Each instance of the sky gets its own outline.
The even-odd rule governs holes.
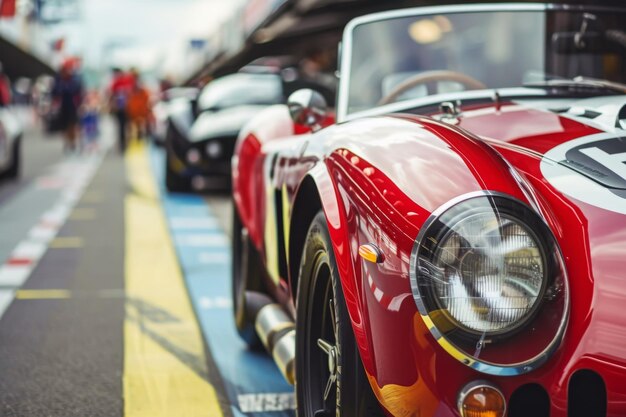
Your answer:
[[[220,23],[227,19],[244,0],[80,0],[81,18],[78,22],[69,22],[48,27],[46,36],[50,38],[66,37],[66,50],[70,53],[81,55],[86,66],[107,67],[114,65],[133,65],[145,69],[152,67],[163,73],[174,73],[185,72],[185,61],[190,59],[189,38],[207,38],[217,31]]]

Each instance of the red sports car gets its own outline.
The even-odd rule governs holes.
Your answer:
[[[272,106],[257,115],[239,136],[233,163],[234,202],[233,293],[238,331],[251,346],[264,344],[288,380],[296,383],[298,416],[543,417],[626,416],[626,17],[626,8],[592,5],[501,4],[431,7],[381,13],[356,19],[347,26],[341,49],[340,87],[334,122],[319,95],[309,89],[294,92],[287,105]]]

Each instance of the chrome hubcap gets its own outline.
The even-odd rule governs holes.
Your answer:
[[[330,394],[333,387],[337,383],[338,365],[338,347],[321,338],[316,341],[318,346],[327,356],[327,360],[329,375],[323,394],[323,400],[326,401]],[[330,317],[332,325],[335,340],[337,340],[337,325],[335,317],[334,303],[332,299],[329,302]]]
[[[317,343],[320,348],[328,355],[328,361],[329,377],[324,391],[323,398],[325,402],[327,400],[332,388],[335,383],[337,379],[337,350],[336,346],[332,345],[326,341],[322,339],[318,339]]]

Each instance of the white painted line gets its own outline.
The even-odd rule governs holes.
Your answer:
[[[78,190],[70,190],[64,193],[63,192],[62,198],[65,200],[76,200],[80,198],[80,191]]]
[[[14,296],[14,291],[12,290],[0,289],[0,318],[6,310],[12,301]]]
[[[230,255],[227,251],[221,252],[201,252],[198,256],[198,262],[202,264],[226,264],[230,262]]]
[[[63,188],[55,205],[50,209],[44,212],[37,223],[30,230],[27,237],[16,246],[6,264],[0,266],[0,287],[15,287],[16,291],[28,278],[48,248],[48,244],[57,234],[60,228],[66,221],[72,209],[80,198],[100,166],[105,155],[105,151],[96,157],[92,157],[79,163],[66,161],[53,169],[56,173],[38,178],[36,182],[39,187]],[[14,297],[14,289],[0,289],[0,318]]]
[[[21,286],[29,276],[33,268],[32,264],[30,265],[10,265],[6,264],[1,266],[0,267],[0,286],[4,286],[17,287]]]
[[[49,216],[56,219],[60,221],[64,221],[67,217],[69,213],[70,209],[69,205],[63,202],[58,202],[49,210],[45,213],[45,216]]]
[[[171,228],[176,230],[187,229],[197,230],[198,229],[215,229],[219,228],[219,224],[216,218],[211,218],[184,217],[174,217],[170,219],[170,224]]]
[[[230,297],[208,297],[204,296],[199,299],[199,305],[201,309],[229,309],[232,305],[232,301]]]
[[[221,233],[217,234],[186,234],[175,236],[176,246],[196,247],[226,247],[229,245],[229,241],[225,235]]]
[[[29,233],[29,238],[36,241],[41,242],[48,242],[53,239],[57,235],[58,229],[44,227],[40,225],[33,227]]]
[[[15,258],[28,259],[39,259],[44,254],[47,249],[47,245],[41,242],[23,241],[12,251],[11,257]]]
[[[294,393],[257,393],[255,394],[241,394],[237,396],[240,410],[245,413],[294,410],[295,408],[295,397]]]
[[[64,210],[63,212],[58,209],[55,208],[44,213],[44,214],[41,218],[43,222],[48,223],[53,223],[58,224],[62,223],[66,219],[67,215]]]

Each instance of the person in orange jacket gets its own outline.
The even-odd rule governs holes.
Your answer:
[[[148,128],[151,116],[150,95],[147,89],[142,84],[138,73],[135,69],[133,72],[133,83],[128,98],[126,109],[132,132],[139,140],[148,134]]]

